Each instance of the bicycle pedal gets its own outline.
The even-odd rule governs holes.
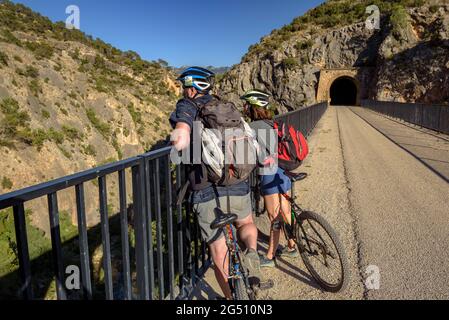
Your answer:
[[[272,289],[274,286],[274,281],[270,279],[271,280],[264,281],[259,283],[258,288],[258,289],[263,291],[266,290]]]

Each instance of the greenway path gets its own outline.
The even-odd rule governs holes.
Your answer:
[[[278,259],[276,269],[263,269],[263,276],[274,280],[275,286],[271,289],[260,293],[259,299],[424,299],[449,298],[449,137],[403,123],[358,107],[329,107],[310,138],[311,154],[300,169],[309,174],[309,178],[297,184],[296,192],[303,207],[322,214],[337,231],[345,247],[351,271],[350,281],[345,291],[335,294],[321,291],[309,274],[300,259]],[[214,279],[213,271],[209,270],[194,294],[195,299],[213,299],[220,291]],[[269,230],[268,216],[263,215],[256,219],[260,231],[259,251],[266,251]],[[373,275],[373,270],[379,270],[379,289],[365,286],[366,278]]]

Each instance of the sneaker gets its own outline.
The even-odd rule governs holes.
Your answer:
[[[245,267],[248,271],[250,279],[252,277],[259,278],[259,280],[261,275],[260,270],[260,261],[258,253],[253,249],[248,249],[245,255],[244,254],[244,259],[243,263]]]
[[[261,257],[260,255],[260,267],[263,268],[274,268],[276,266],[275,263],[274,259],[268,259],[266,255],[262,255]]]
[[[296,248],[292,249],[291,249],[286,246],[281,249],[282,248],[278,248],[276,251],[276,255],[277,257],[288,258],[295,258],[299,257],[299,253],[297,249]]]

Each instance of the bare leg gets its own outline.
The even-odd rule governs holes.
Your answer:
[[[254,223],[252,215],[250,214],[246,219],[240,220],[236,222],[236,227],[238,231],[238,236],[241,241],[245,244],[246,248],[250,249],[257,250],[257,243],[258,231],[256,226]]]
[[[279,200],[279,194],[270,195],[264,196],[265,204],[269,217],[270,221],[272,222],[278,218],[280,205]],[[275,255],[276,250],[279,244],[280,230],[274,230],[271,227],[270,232],[270,238],[267,256],[268,259],[273,259]]]
[[[293,224],[292,223],[291,218],[291,205],[290,203],[284,196],[280,195],[280,204],[281,208],[284,218],[289,225]],[[288,246],[291,250],[292,249],[295,247],[295,243],[294,240],[290,239],[289,241],[288,239]]]
[[[211,256],[212,254],[212,259],[214,263],[214,270],[216,278],[220,286],[226,299],[231,300],[232,296],[230,288],[228,282],[228,271],[229,261],[227,251],[228,251],[225,239],[225,237],[221,237],[221,238],[214,242],[209,245]]]

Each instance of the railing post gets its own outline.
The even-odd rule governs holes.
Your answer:
[[[137,280],[138,294],[138,299],[143,300],[149,300],[148,271],[148,262],[147,239],[147,222],[145,216],[145,209],[143,196],[145,191],[144,178],[143,180],[145,162],[144,158],[141,158],[138,165],[132,168],[133,194],[135,225],[136,249],[135,247],[136,257]]]
[[[26,219],[23,201],[22,203],[13,207],[16,241],[18,254],[19,264],[19,270],[21,281],[21,286],[19,290],[19,294],[26,300],[30,300],[33,299],[33,295],[31,277],[31,269],[30,265],[28,243],[27,238],[26,223]]]
[[[48,207],[50,220],[52,251],[53,255],[53,263],[55,271],[56,279],[56,291],[58,300],[66,300],[67,298],[65,289],[64,284],[64,269],[62,251],[62,247],[60,234],[59,217],[59,213],[56,193],[50,193],[48,196]]]
[[[179,288],[181,293],[183,292],[183,288],[184,282],[183,284],[184,270],[184,257],[183,253],[184,249],[183,244],[183,224],[182,207],[182,203],[177,204],[177,224],[178,254],[178,264],[179,284]],[[176,189],[181,191],[182,183],[182,172],[181,167],[179,164],[176,169]]]
[[[102,175],[99,179],[99,192],[100,208],[101,228],[102,238],[103,258],[104,280],[105,284],[106,300],[113,300],[113,290],[112,271],[111,260],[110,241],[109,222],[107,202],[107,198],[106,177]]]
[[[84,298],[89,300],[92,299],[92,290],[90,268],[90,263],[88,245],[87,226],[86,222],[84,192],[84,184],[80,184],[76,186],[77,220],[78,218],[79,243],[81,264],[81,268],[83,289],[83,294]]]
[[[150,176],[152,177],[154,173],[152,171],[150,175],[151,167],[151,164],[149,160],[145,159],[145,173],[144,177],[145,193],[145,198],[144,202],[145,206],[145,216],[147,223],[147,252],[148,250],[147,258],[149,262],[148,268],[149,286],[149,299],[152,300],[154,299],[155,288],[154,265],[153,233],[152,226],[153,218],[152,207],[152,203],[151,199],[153,194],[151,185],[152,181],[150,178]]]
[[[126,300],[132,300],[132,293],[131,278],[130,267],[129,244],[128,222],[127,211],[126,186],[126,178],[124,170],[120,170],[118,174],[119,181],[120,215],[121,234],[122,252],[122,266],[124,291]]]
[[[166,159],[167,163],[166,167],[167,171],[166,178],[166,191],[167,221],[168,254],[169,268],[169,277],[170,299],[173,300],[174,298],[174,259],[173,236],[173,218],[172,213],[173,215],[172,208],[172,183],[170,163],[171,163],[169,154]]]

